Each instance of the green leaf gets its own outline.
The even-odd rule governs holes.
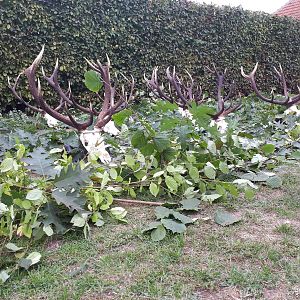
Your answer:
[[[141,153],[146,156],[148,156],[152,155],[155,150],[155,148],[153,144],[151,143],[149,143],[144,146],[140,148]]]
[[[168,148],[170,147],[170,142],[169,138],[168,138],[164,136],[157,136],[153,138],[155,149],[156,147],[157,151],[161,153],[162,152]]]
[[[71,192],[66,191],[61,189],[57,189],[52,192],[52,196],[56,201],[59,204],[64,204],[71,212],[75,210],[80,213],[86,212],[85,210],[85,206],[86,200],[77,191]]]
[[[291,156],[296,159],[300,159],[300,151],[295,151],[291,153]]]
[[[159,192],[159,187],[154,183],[152,181],[149,187],[149,189],[152,195],[155,197],[157,196]]]
[[[5,245],[6,248],[13,252],[17,252],[25,248],[23,247],[19,247],[13,243],[9,243]]]
[[[165,117],[167,118],[163,118],[161,122],[160,127],[162,131],[167,131],[175,128],[180,124],[180,120],[177,118],[171,118]]]
[[[255,190],[250,188],[246,187],[244,191],[245,198],[250,200],[254,198],[253,197],[255,196]]]
[[[215,179],[216,175],[216,173],[215,169],[211,166],[206,165],[204,168],[204,172],[205,176],[209,178],[210,179]]]
[[[151,233],[151,237],[152,241],[156,242],[159,241],[163,240],[165,238],[166,234],[166,230],[164,226],[160,224],[160,225],[156,226],[158,227],[154,229]]]
[[[154,109],[155,111],[164,112],[164,113],[168,111],[173,111],[177,109],[178,108],[177,104],[166,101],[158,100],[155,104]]]
[[[229,173],[229,169],[227,163],[223,161],[220,161],[219,165],[219,169],[222,173],[227,174]]]
[[[216,155],[217,149],[216,150],[216,145],[214,141],[209,140],[207,144],[208,144],[207,147],[207,148],[211,154],[212,153],[214,155]]]
[[[35,201],[41,200],[43,197],[43,191],[42,191],[38,189],[34,189],[34,190],[29,191],[26,196],[27,201],[28,200]]]
[[[151,222],[151,223],[147,225],[148,226],[144,229],[143,230],[142,232],[144,233],[152,230],[156,228],[160,225],[161,225],[161,222],[157,221],[153,222]]]
[[[103,83],[101,81],[99,74],[95,71],[91,70],[84,73],[84,81],[85,85],[89,90],[93,92],[98,93],[102,87]]]
[[[133,167],[135,166],[135,160],[132,155],[125,155],[125,161],[128,166],[132,168]]]
[[[173,177],[169,176],[166,176],[165,181],[168,188],[171,192],[176,192],[178,188],[178,185],[176,181]]]
[[[89,181],[91,180],[89,179],[90,173],[85,170],[81,170],[81,168],[79,164],[74,165],[76,166],[69,164],[66,169],[62,169],[59,175],[55,177],[54,181],[54,185],[59,188],[62,188],[70,190],[73,189],[77,189],[78,187],[83,185]]]
[[[52,228],[51,225],[47,225],[49,226],[43,226],[43,230],[48,237],[53,235],[54,233]]]
[[[241,221],[241,217],[235,215],[226,211],[222,210],[219,210],[215,213],[214,220],[218,225],[225,226],[227,226],[238,222]]]
[[[50,157],[48,151],[42,147],[38,147],[28,154],[29,157],[24,158],[21,160],[25,162],[28,164],[26,168],[39,175],[46,176],[52,178],[60,172],[59,170],[55,169],[54,168],[54,159]]]
[[[278,176],[271,176],[273,177],[269,177],[266,181],[267,185],[272,188],[280,188],[282,185],[282,179]]]
[[[3,283],[7,281],[8,280],[10,276],[6,271],[2,270],[1,272],[0,270],[0,279]]]
[[[192,178],[195,183],[198,183],[200,179],[199,172],[197,168],[193,166],[189,168],[189,174],[191,178]]]
[[[114,180],[117,178],[118,174],[116,170],[117,169],[111,168],[109,172],[110,177]]]
[[[124,219],[127,214],[127,211],[122,207],[115,207],[111,209],[110,208],[110,212],[113,217],[118,220],[120,220]]]
[[[13,170],[17,170],[18,168],[17,162],[12,158],[5,158],[2,162],[0,166],[0,171],[3,173]]]
[[[187,199],[183,200],[180,202],[182,206],[181,209],[184,210],[192,210],[197,211],[199,210],[200,200],[196,198],[190,198],[192,199]]]
[[[173,232],[174,233],[182,233],[186,231],[186,226],[184,224],[180,223],[177,222],[171,219],[162,219],[161,221],[165,228]]]
[[[223,196],[219,194],[214,194],[204,195],[206,194],[202,195],[201,199],[204,201],[211,203],[217,199],[218,199]]]
[[[131,143],[133,147],[140,149],[145,146],[147,145],[147,140],[143,131],[139,130],[135,132],[131,139]]]
[[[38,263],[39,262],[41,258],[41,254],[38,252],[31,252],[26,258],[20,259],[19,263],[17,264],[21,267],[26,269],[27,270],[33,265]]]
[[[275,149],[275,146],[272,144],[266,144],[262,146],[261,149],[266,155],[274,153]]]
[[[180,221],[181,223],[186,224],[190,224],[194,222],[194,220],[193,219],[178,212],[173,212],[173,214],[174,218]]]
[[[157,219],[167,218],[169,215],[173,213],[173,210],[170,209],[163,206],[160,206],[155,208],[155,214]]]
[[[52,201],[53,202],[48,202],[45,206],[41,211],[41,216],[45,217],[44,218],[42,221],[42,222],[46,228],[47,227],[52,224],[53,226],[54,224],[55,228],[56,233],[63,234],[65,233],[67,229],[64,225],[63,223],[64,219],[63,217],[59,215],[60,211],[60,210],[56,204]]]
[[[73,226],[78,227],[84,227],[86,223],[86,218],[85,218],[78,214],[75,214],[72,218],[70,222],[71,224],[72,222]]]
[[[116,125],[120,126],[124,124],[124,121],[132,115],[132,111],[128,109],[125,109],[113,115],[112,118]]]

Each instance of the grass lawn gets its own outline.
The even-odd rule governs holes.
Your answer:
[[[198,220],[195,225],[189,226],[187,234],[179,236],[172,236],[159,243],[151,242],[148,236],[143,235],[141,231],[154,217],[153,208],[146,207],[127,207],[129,225],[109,224],[99,229],[93,229],[91,239],[86,241],[81,234],[70,232],[62,238],[47,239],[41,244],[33,245],[31,249],[40,251],[43,256],[42,262],[28,272],[21,271],[13,276],[5,285],[0,286],[0,299],[55,299],[59,300],[92,299],[188,299],[222,300],[231,299],[300,299],[300,167],[284,167],[280,172],[284,182],[284,188],[273,190],[263,187],[253,201],[239,200],[233,203],[218,203],[211,206],[205,206],[197,214]],[[226,206],[242,216],[243,221],[230,227],[221,227],[206,218],[211,217],[218,206]],[[6,258],[0,256],[0,266]]]

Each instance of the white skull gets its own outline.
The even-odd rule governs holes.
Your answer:
[[[212,127],[216,125],[220,133],[226,133],[228,125],[228,124],[225,119],[224,117],[220,117],[216,120],[212,120],[210,124],[211,128]]]
[[[112,120],[110,121],[103,127],[103,131],[112,135],[118,135],[120,133],[119,129],[115,126],[114,122]]]
[[[107,145],[105,145],[103,137],[101,136],[101,132],[99,129],[95,129],[90,131],[88,130],[83,131],[80,135],[80,140],[85,149],[87,150],[88,154],[97,156],[101,161],[103,163],[107,163],[111,162],[111,157],[107,150],[106,152]]]
[[[285,115],[291,114],[295,114],[297,117],[300,116],[300,109],[299,111],[296,105],[294,105],[292,106],[286,110],[284,112]]]
[[[44,118],[46,119],[47,123],[48,126],[51,127],[56,127],[58,124],[59,123],[58,120],[49,115],[50,114],[45,113]]]

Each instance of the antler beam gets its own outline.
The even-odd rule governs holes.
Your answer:
[[[241,67],[241,73],[244,78],[250,83],[253,90],[258,97],[262,100],[269,103],[274,104],[285,106],[288,108],[299,103],[300,103],[300,91],[299,89],[299,94],[294,96],[290,96],[288,91],[286,79],[281,65],[279,65],[279,71],[278,69],[274,67],[274,69],[283,89],[283,96],[281,97],[275,97],[273,92],[272,91],[271,98],[269,98],[263,95],[259,90],[256,83],[255,79],[255,75],[258,68],[258,64],[257,62],[253,70],[247,75],[244,71],[243,67]]]

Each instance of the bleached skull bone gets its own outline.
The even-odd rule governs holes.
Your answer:
[[[184,109],[180,107],[178,107],[178,111],[181,116],[183,117],[190,118],[188,119],[193,120],[193,116],[192,115],[189,111],[188,109]]]
[[[88,154],[93,155],[98,157],[102,163],[107,163],[111,162],[111,157],[107,150],[105,149],[108,147],[105,143],[101,133],[101,130],[97,129],[93,129],[95,130],[86,130],[81,132],[80,135],[80,140],[84,148],[87,150]]]
[[[296,107],[298,106],[294,105],[284,111],[284,114],[287,115],[291,114],[292,115],[296,115],[297,117],[300,116],[300,110]]]
[[[47,122],[47,125],[52,128],[52,127],[56,127],[58,125],[59,121],[48,114],[46,113],[45,112],[44,117]]]
[[[224,117],[220,117],[216,120],[212,120],[210,124],[211,128],[212,127],[216,125],[219,132],[223,134],[224,133],[226,133],[228,127],[228,123],[226,121]]]
[[[121,132],[119,130],[115,125],[114,121],[110,120],[103,128],[103,131],[112,135],[117,135]]]

